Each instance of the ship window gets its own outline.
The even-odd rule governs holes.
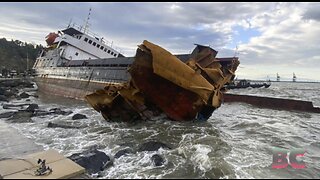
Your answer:
[[[78,56],[79,54],[80,53],[76,52],[75,55]]]
[[[84,41],[87,42],[88,40],[88,38],[85,38]]]
[[[81,39],[81,36],[79,34],[78,39]]]
[[[100,49],[103,50],[104,48],[105,47],[101,46]]]
[[[107,53],[110,53],[110,51],[109,49]]]
[[[111,55],[113,55],[113,52],[111,52]]]
[[[117,54],[114,54],[115,58]]]
[[[108,49],[104,49],[105,53],[107,50]]]
[[[96,45],[96,41],[95,43],[94,41],[92,45],[95,46]]]
[[[101,47],[99,46],[101,45],[97,44],[97,48]]]
[[[93,43],[92,42],[92,40],[89,40],[89,44]]]

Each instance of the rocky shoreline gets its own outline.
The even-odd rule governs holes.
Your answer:
[[[36,89],[33,82],[28,79],[10,79],[8,80],[0,80],[0,103],[2,104],[2,108],[9,111],[0,114],[0,119],[5,121],[7,123],[34,123],[32,117],[44,117],[54,114],[67,116],[73,113],[72,111],[65,111],[58,108],[52,108],[49,110],[42,109],[39,105],[31,102],[30,97],[39,98],[35,93]],[[68,158],[77,163],[86,169],[88,177],[83,178],[97,177],[101,177],[101,172],[112,166],[114,161],[119,158],[126,158],[128,155],[144,151],[155,151],[150,160],[155,167],[165,165],[167,160],[156,152],[161,148],[166,149],[171,149],[171,147],[161,142],[155,141],[142,142],[142,144],[135,149],[131,147],[125,147],[113,155],[108,155],[101,151],[100,152],[96,146],[80,153],[75,153],[68,157]],[[75,129],[84,128],[81,126],[69,125],[62,122],[57,123],[49,122],[46,128],[60,128],[67,129],[71,128]],[[75,121],[81,121],[81,119],[87,119],[87,116],[83,114],[74,114],[71,119]],[[24,103],[17,103],[13,100],[24,100]],[[27,92],[24,90],[28,88]]]

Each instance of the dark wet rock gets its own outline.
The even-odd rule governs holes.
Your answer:
[[[75,162],[86,169],[89,174],[93,174],[103,170],[111,166],[113,163],[110,158],[111,157],[107,156],[104,152],[102,152],[95,149],[93,150],[89,150],[81,153],[77,153],[72,155],[69,157],[68,158]]]
[[[71,111],[64,111],[59,108],[53,108],[49,110],[50,113],[64,115],[68,115],[74,113]]]
[[[59,108],[54,108],[52,109],[51,109],[48,111],[39,110],[35,111],[34,112],[33,116],[43,116],[55,114],[62,115],[67,115],[72,114],[72,111],[63,111]]]
[[[19,92],[19,90],[15,88],[11,88],[6,90],[9,91],[15,94],[16,96]]]
[[[38,104],[31,104],[27,107],[26,111],[32,112],[36,111],[34,110],[39,108]]]
[[[0,95],[3,95],[7,97],[11,97],[15,95],[15,94],[14,90],[12,90],[4,88],[0,88]]]
[[[52,128],[57,128],[72,129],[77,129],[82,128],[77,126],[73,126],[62,124],[60,124],[49,122],[47,126],[47,127]]]
[[[27,88],[34,88],[34,84],[28,81],[23,81],[21,84],[22,87]]]
[[[32,112],[22,111],[17,111],[12,117],[7,120],[8,121],[14,123],[23,123],[34,122],[31,119],[33,113]]]
[[[18,113],[16,112],[7,112],[0,114],[0,118],[8,118],[12,117],[15,113]]]
[[[133,150],[129,148],[125,149],[123,149],[117,152],[114,156],[115,159],[116,157],[116,159],[121,157],[122,156],[129,154],[132,154],[133,152]]]
[[[20,108],[20,109],[24,106],[31,105],[29,104],[3,104],[3,109],[15,109]]]
[[[15,93],[12,91],[6,91],[2,94],[7,97],[11,97],[15,96]]]
[[[20,82],[21,81],[15,80],[4,80],[6,81],[1,81],[1,84],[0,82],[1,86],[6,87],[15,87],[19,86]]]
[[[0,88],[0,95],[4,95],[5,92],[7,92],[6,89],[5,89],[1,87]]]
[[[0,95],[0,101],[4,101],[9,102],[9,100],[6,96],[2,95]]]
[[[15,79],[13,80],[5,80],[0,82],[0,85],[3,87],[9,87],[13,88],[14,87],[27,88],[31,88],[35,87],[32,85],[34,84],[29,81],[25,79]]]
[[[25,98],[29,98],[30,96],[28,93],[24,92],[20,94],[19,97],[24,99]]]
[[[156,154],[152,156],[151,159],[152,161],[155,166],[159,166],[163,165],[165,161],[162,157],[163,156],[161,156],[157,154]]]
[[[75,114],[72,118],[72,120],[85,119],[87,119],[86,115],[80,114]]]
[[[30,99],[26,99],[27,102],[32,101]]]
[[[33,116],[44,116],[52,114],[52,112],[49,112],[41,110],[38,110],[33,112]]]
[[[161,142],[151,141],[149,142],[144,143],[139,147],[138,151],[156,151],[161,148],[166,149],[170,149],[172,148],[167,145]]]
[[[40,96],[36,95],[33,95],[33,97],[38,98]]]

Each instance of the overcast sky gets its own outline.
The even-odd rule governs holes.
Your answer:
[[[90,8],[92,8],[90,19],[90,30],[98,34],[122,49],[123,53],[127,56],[134,56],[137,45],[141,44],[144,39],[159,45],[173,53],[188,53],[192,51],[195,43],[209,45],[218,51],[218,57],[234,56],[236,47],[238,47],[238,55],[241,63],[236,73],[238,78],[261,79],[269,78],[274,80],[277,72],[284,79],[292,79],[292,72],[296,74],[299,80],[315,80],[320,81],[320,3],[74,3],[19,3],[0,3],[0,36],[9,39],[16,39],[45,45],[44,37],[50,32],[56,32],[66,27],[70,21],[83,25]]]

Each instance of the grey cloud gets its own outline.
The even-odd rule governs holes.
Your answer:
[[[306,10],[302,16],[303,16],[303,19],[309,20],[313,20],[320,21],[320,3],[313,3],[311,4],[313,5],[306,9]]]

